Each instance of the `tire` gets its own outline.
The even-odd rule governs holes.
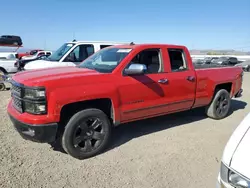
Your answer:
[[[247,67],[246,70],[246,72],[250,72],[250,67]]]
[[[70,155],[75,158],[80,159],[84,159],[92,157],[104,151],[107,146],[111,136],[111,131],[112,127],[109,119],[104,112],[98,109],[93,109],[89,109],[83,110],[73,115],[67,124],[65,128],[64,132],[62,136],[62,146],[65,151]]]
[[[4,83],[0,83],[0,91],[4,91],[6,88],[5,84]]]
[[[222,90],[217,91],[212,101],[208,107],[206,108],[206,112],[207,116],[213,119],[215,119],[217,120],[225,118],[228,114],[230,109],[231,104],[231,100],[230,95],[228,91],[224,89],[220,89]]]

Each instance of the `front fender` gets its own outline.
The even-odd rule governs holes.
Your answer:
[[[102,83],[98,84],[94,84],[74,86],[65,87],[57,88],[48,91],[48,114],[53,114],[54,117],[56,122],[60,122],[60,114],[63,107],[64,106],[68,104],[90,100],[97,99],[101,99],[106,98],[111,99],[113,107],[114,113],[114,118],[115,122],[119,122],[120,120],[119,105],[119,97],[118,92],[115,86],[115,85],[108,83]]]

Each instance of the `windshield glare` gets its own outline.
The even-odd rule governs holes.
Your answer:
[[[53,61],[59,61],[72,47],[76,44],[70,43],[66,43],[62,45],[58,50],[48,57],[48,60]]]
[[[82,68],[86,68],[95,70],[99,72],[106,73],[111,73],[119,64],[131,51],[133,49],[117,48],[105,48],[101,50],[88,58],[81,63],[78,67]]]

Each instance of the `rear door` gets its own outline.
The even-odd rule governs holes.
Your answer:
[[[164,51],[167,60],[166,67],[167,71],[166,78],[168,82],[166,90],[166,102],[168,105],[168,111],[171,112],[183,110],[191,108],[193,104],[195,99],[196,81],[196,77],[195,70],[193,70],[193,68],[191,58],[189,58],[187,49],[177,48],[165,48]]]

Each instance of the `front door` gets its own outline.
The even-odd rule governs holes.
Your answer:
[[[166,73],[164,73],[163,60],[161,52],[161,49],[148,49],[142,51],[136,55],[128,66],[133,63],[146,65],[148,71],[143,75],[127,76],[123,76],[119,82],[119,90],[121,101],[120,107],[121,115],[121,122],[137,119],[141,119],[143,117],[148,117],[152,116],[156,114],[162,113],[161,105],[164,104],[165,99],[167,92],[167,83],[163,83]],[[162,78],[162,84],[160,81]]]

